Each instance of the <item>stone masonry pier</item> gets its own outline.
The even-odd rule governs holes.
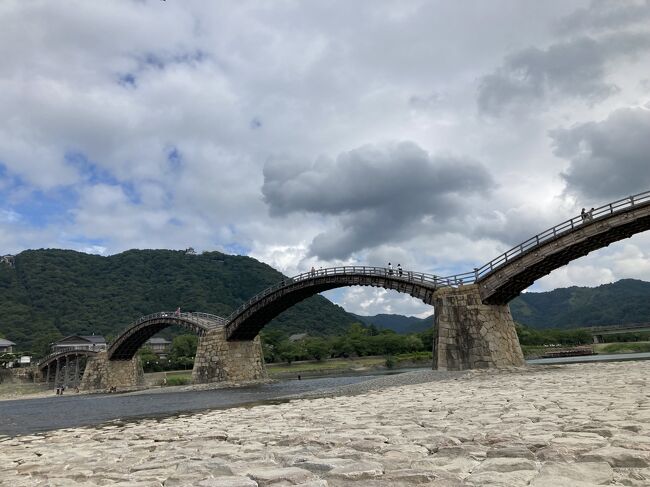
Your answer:
[[[440,370],[457,370],[514,366],[523,366],[525,362],[508,305],[487,305],[482,303],[477,285],[468,285],[455,288],[442,288],[436,291],[433,301],[435,309],[435,321],[438,332],[434,340],[434,368]]]
[[[119,390],[130,389],[136,388],[144,385],[144,375],[141,363],[137,356],[129,360],[109,360],[106,351],[102,351],[93,357],[89,357],[80,386],[80,390],[108,390],[114,387]]]
[[[261,343],[259,335],[252,340],[232,341],[226,341],[225,327],[221,326],[209,331],[199,339],[192,376],[192,383],[223,382],[232,382],[236,383],[258,381],[268,379],[263,361]]]

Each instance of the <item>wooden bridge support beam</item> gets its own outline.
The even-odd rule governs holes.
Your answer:
[[[442,288],[437,290],[433,299],[435,311],[435,323],[437,327],[437,335],[434,339],[434,369],[443,370],[457,370],[514,366],[521,366],[525,364],[513,321],[508,305],[486,305],[482,303],[478,288],[475,284],[454,288]]]
[[[55,374],[54,387],[56,388],[60,386],[60,362],[58,357],[56,360],[56,369]]]
[[[260,338],[258,336],[252,340],[232,341],[226,341],[225,327],[220,327],[207,331],[199,340],[192,375],[192,383],[220,382],[243,383],[266,381],[268,377],[266,371],[263,360]]]
[[[113,361],[109,360],[106,351],[102,351],[93,357],[88,357],[83,377],[79,386],[81,390],[91,391],[117,389],[117,390],[134,389],[144,385],[144,372],[139,357],[136,356],[129,360],[117,360]]]

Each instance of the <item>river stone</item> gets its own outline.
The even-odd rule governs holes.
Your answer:
[[[469,485],[479,487],[487,486],[504,487],[519,487],[528,486],[530,481],[536,476],[536,471],[532,470],[517,470],[519,471],[504,472],[484,471],[482,472],[472,473],[472,475],[465,479],[465,485]],[[549,487],[556,487],[554,486],[546,486]]]
[[[195,484],[199,487],[258,487],[258,483],[251,479],[247,477],[235,476],[220,476],[209,479],[205,479]]]
[[[528,448],[521,446],[523,447],[506,447],[488,450],[486,454],[487,458],[524,458],[530,460],[535,460],[535,456]]]
[[[299,460],[293,463],[294,466],[314,472],[320,473],[329,471],[337,467],[345,466],[354,463],[354,460],[342,458],[308,458],[310,459]]]
[[[600,462],[604,461],[608,463],[613,467],[632,467],[641,468],[649,466],[648,460],[650,456],[650,452],[638,450],[633,450],[617,447],[605,447],[584,454],[580,456],[579,460],[583,462]]]
[[[248,476],[257,482],[260,487],[264,487],[280,483],[294,485],[307,482],[314,479],[314,475],[307,470],[295,467],[286,467],[284,468],[268,468],[256,469],[248,472]]]
[[[510,472],[522,470],[536,470],[536,466],[535,462],[522,458],[488,458],[471,472]]]
[[[608,485],[613,479],[613,471],[611,466],[606,462],[583,462],[570,464],[548,463],[543,465],[538,476],[530,483],[531,487],[544,487],[548,486],[559,487],[584,487],[596,485]]]
[[[384,469],[381,463],[367,461],[360,462],[355,462],[347,465],[336,467],[329,471],[328,475],[349,480],[356,480],[373,478],[382,476],[384,473]]]

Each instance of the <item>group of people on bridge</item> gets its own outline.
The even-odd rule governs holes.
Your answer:
[[[593,220],[593,213],[595,209],[593,207],[587,212],[585,208],[582,208],[581,212],[581,216],[583,223],[589,221]]]
[[[398,262],[396,272],[398,276],[402,276],[403,274],[403,270],[401,266]],[[388,265],[388,271],[389,275],[393,275],[394,273],[394,271],[391,262],[389,262]]]

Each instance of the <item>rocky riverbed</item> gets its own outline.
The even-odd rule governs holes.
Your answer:
[[[437,375],[431,372],[417,372],[379,379],[327,393],[324,397],[301,399],[285,403],[214,411],[172,418],[55,431],[39,435],[0,438],[0,486],[95,486],[99,485],[228,487],[233,486],[423,486],[523,486],[576,487],[600,485],[650,486],[650,362],[627,362],[533,367],[500,371],[474,371],[462,374]]]

